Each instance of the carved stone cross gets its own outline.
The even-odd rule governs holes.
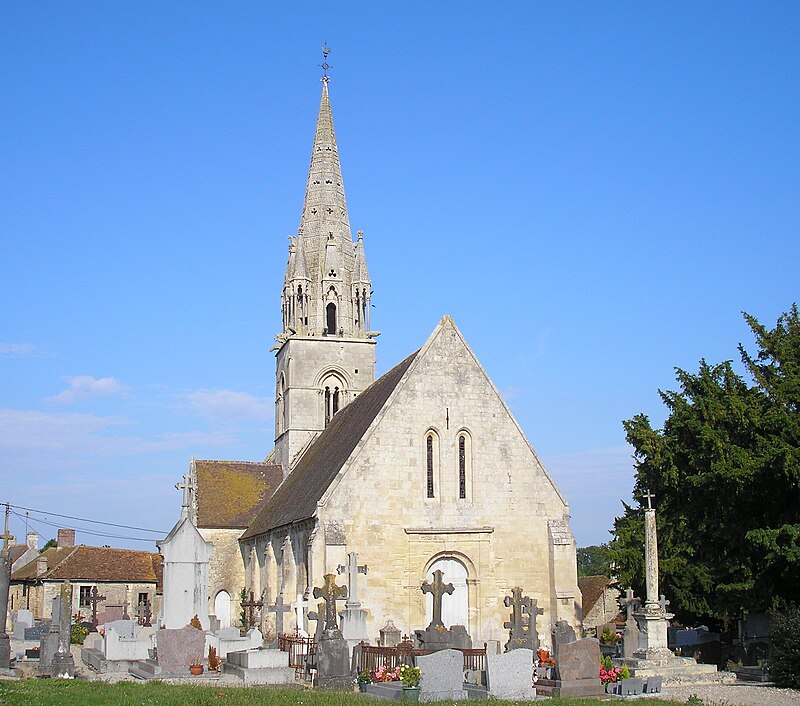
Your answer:
[[[512,595],[504,597],[504,606],[512,608],[511,619],[504,623],[504,628],[510,630],[512,639],[525,637],[525,622],[524,617],[531,602],[530,597],[522,596],[523,589],[519,587],[512,588]]]
[[[251,589],[249,596],[249,601],[241,601],[241,607],[246,609],[247,616],[245,628],[250,628],[255,626],[255,609],[261,609],[263,606],[263,600],[255,601],[254,593]]]
[[[324,583],[322,588],[314,587],[313,594],[313,598],[323,598],[325,601],[325,609],[324,630],[338,630],[336,607],[336,600],[347,599],[347,588],[343,586],[336,586],[336,574],[329,573],[324,575]]]
[[[620,605],[626,609],[627,616],[627,620],[630,621],[634,618],[632,614],[634,609],[641,605],[641,598],[634,597],[634,592],[630,586],[626,591],[625,597],[620,599]]]
[[[433,597],[433,611],[431,623],[429,627],[444,627],[441,617],[442,609],[442,601],[444,593],[451,594],[455,591],[452,583],[445,584],[443,581],[443,575],[442,571],[437,569],[433,573],[433,583],[425,582],[420,586],[423,593],[431,593]]]
[[[305,630],[305,626],[308,607],[309,604],[302,593],[297,593],[294,608],[296,627],[297,631]]]
[[[291,606],[284,604],[282,593],[276,597],[274,604],[268,607],[268,611],[275,613],[276,617],[276,636],[280,637],[280,635],[284,633],[283,626],[283,614],[291,611]]]
[[[106,596],[100,595],[96,586],[94,586],[91,591],[89,598],[89,602],[92,610],[92,621],[91,619],[92,630],[96,629],[98,624],[97,615],[97,606],[99,602],[106,600]]]
[[[649,489],[648,489],[643,497],[647,500],[648,509],[652,509],[651,500],[655,498],[656,497],[655,495],[650,493]]]
[[[351,551],[348,555],[348,565],[338,565],[337,571],[339,575],[347,573],[347,583],[348,593],[347,606],[360,605],[357,593],[357,577],[359,573],[366,575],[368,567],[364,565],[359,566],[357,562],[357,553]]]
[[[661,610],[666,614],[667,606],[670,605],[670,601],[666,599],[665,595],[661,594],[659,603]]]

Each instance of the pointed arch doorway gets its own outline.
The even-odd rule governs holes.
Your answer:
[[[442,621],[447,629],[454,625],[463,625],[469,632],[469,598],[467,581],[468,577],[468,572],[465,564],[453,557],[444,557],[436,560],[432,563],[426,575],[426,581],[433,582],[433,572],[437,570],[442,571],[444,583],[451,583],[454,589],[453,593],[444,595],[442,601]],[[431,594],[426,594],[426,625],[431,623],[433,612],[433,598]]]

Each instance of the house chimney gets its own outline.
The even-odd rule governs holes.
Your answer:
[[[26,544],[29,549],[38,550],[38,534],[35,532],[28,532],[26,536]]]
[[[58,529],[57,544],[57,548],[66,548],[75,546],[75,529]]]
[[[36,575],[41,576],[47,572],[48,568],[48,561],[47,557],[40,557],[36,561]]]

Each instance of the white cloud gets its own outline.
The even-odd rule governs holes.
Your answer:
[[[257,420],[261,421],[268,419],[272,416],[272,402],[265,398],[256,397],[247,393],[228,390],[197,390],[183,394],[183,402],[193,411],[203,416],[217,419],[224,418],[231,418]]]
[[[82,399],[113,396],[127,392],[130,388],[111,377],[102,378],[98,379],[87,375],[80,376],[67,376],[63,378],[68,384],[68,388],[54,396],[47,398],[47,401],[66,404]]]
[[[144,453],[190,449],[196,446],[206,446],[217,447],[232,443],[235,439],[231,433],[224,431],[205,432],[201,431],[167,432],[145,437],[117,433],[120,427],[130,427],[130,422],[124,418],[77,413],[48,413],[30,410],[0,409],[0,450],[24,456],[27,462],[51,463],[54,456],[62,463],[89,457],[120,457]]]
[[[20,343],[0,343],[0,356],[7,357],[26,357],[32,355],[34,351],[34,347],[30,344]]]

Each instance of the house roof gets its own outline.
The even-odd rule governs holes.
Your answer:
[[[244,529],[265,505],[283,479],[282,467],[278,464],[257,462],[194,460],[197,492],[197,526],[203,528],[233,528]]]
[[[123,582],[154,582],[160,591],[162,571],[160,554],[143,551],[102,547],[81,546],[47,549],[38,557],[47,559],[47,570],[41,575],[37,575],[38,560],[31,561],[13,573],[10,580],[53,580]]]
[[[10,545],[8,549],[10,558],[12,564],[18,560],[28,549],[27,544],[17,544],[13,545]]]
[[[588,615],[603,594],[606,588],[616,583],[607,577],[603,576],[586,576],[578,578],[578,586],[582,594],[582,607],[583,615]]]
[[[336,414],[325,429],[303,455],[295,467],[261,510],[244,533],[241,538],[255,536],[277,527],[311,518],[316,510],[316,505],[360,441],[417,355],[418,351],[408,357],[372,384],[350,403]]]

